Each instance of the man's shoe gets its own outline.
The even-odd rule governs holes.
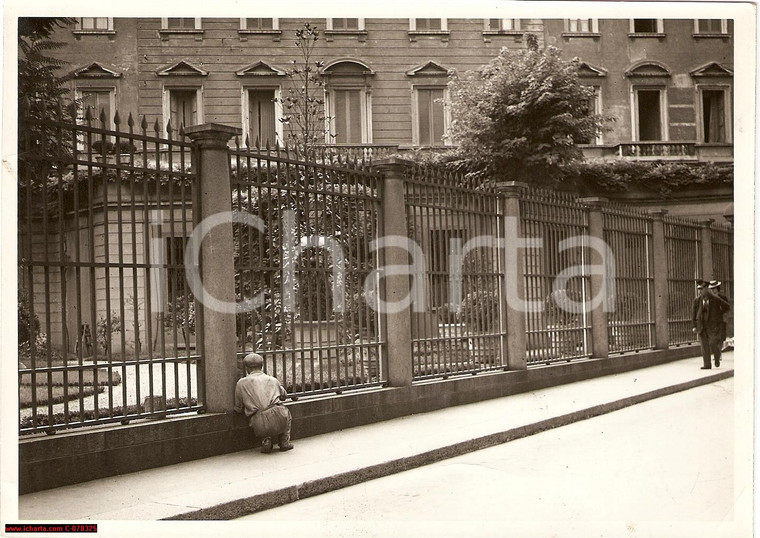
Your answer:
[[[715,366],[717,367],[721,367],[720,366],[721,361],[720,360],[716,360],[715,362]]]
[[[294,447],[294,445],[293,444],[289,444],[284,446],[280,445],[279,449],[281,452],[285,452],[293,449]]]
[[[265,438],[262,442],[261,449],[261,453],[267,454],[272,452],[273,446],[272,442],[270,438]]]
[[[712,368],[709,366],[704,366],[699,369],[708,370]]]

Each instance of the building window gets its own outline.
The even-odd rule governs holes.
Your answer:
[[[244,121],[246,134],[248,138],[248,145],[252,147],[273,147],[278,140],[278,133],[277,108],[275,100],[279,96],[279,91],[275,89],[257,89],[245,89],[246,103],[244,103],[246,110]]]
[[[728,27],[726,19],[696,19],[695,22],[694,35],[711,35],[722,36],[728,34]]]
[[[601,114],[602,107],[601,104],[601,88],[598,86],[588,86],[593,89],[593,95],[588,99],[587,106],[587,112],[588,116]],[[577,143],[582,144],[595,145],[602,144],[601,132],[598,132],[595,136],[582,139],[577,141]]]
[[[77,88],[75,92],[75,97],[77,104],[77,117],[78,123],[82,124],[86,123],[86,113],[89,109],[93,126],[100,127],[101,125],[100,120],[101,112],[104,113],[106,119],[105,128],[111,128],[115,105],[114,100],[115,91],[112,89],[90,88]]]
[[[197,99],[195,90],[170,90],[170,118],[173,126],[175,127],[195,125],[197,122]]]
[[[340,30],[355,31],[364,30],[364,19],[356,18],[328,18],[326,28],[327,30],[340,31]]]
[[[485,31],[490,32],[515,32],[520,30],[520,19],[485,19],[485,25],[486,23]]]
[[[565,19],[565,33],[582,34],[588,34],[590,33],[595,34],[599,32],[598,27],[598,19]]]
[[[279,32],[279,18],[240,18],[240,31],[247,31],[253,33],[275,33]]]
[[[166,33],[202,33],[202,18],[162,18],[161,28],[161,32]]]
[[[729,92],[728,88],[722,87],[699,87],[700,105],[700,141],[706,143],[726,143],[730,141],[730,132],[728,120],[728,98]]]
[[[640,37],[652,36],[661,37],[664,32],[663,19],[630,19],[630,33]]]
[[[203,122],[202,102],[202,89],[199,87],[165,87],[163,98],[163,127],[166,128],[167,122],[171,121],[172,129],[175,134],[180,127],[186,127],[199,124]]]
[[[634,104],[633,108],[634,118],[634,141],[663,141],[667,140],[667,136],[665,114],[666,107],[664,102],[665,96],[664,89],[658,88],[635,88],[633,94]]]
[[[361,144],[363,141],[363,135],[362,90],[358,89],[340,89],[331,91],[331,112],[334,140],[335,143],[344,144]]]
[[[77,19],[77,30],[85,32],[104,33],[113,31],[113,18],[109,17],[83,17]]]
[[[448,32],[447,19],[410,19],[410,32],[425,33],[431,33]]]
[[[248,30],[274,30],[274,18],[244,18],[245,24],[243,29]]]
[[[413,145],[428,146],[439,146],[444,145],[443,137],[447,127],[447,117],[444,105],[445,91],[443,87],[415,88],[415,98],[416,110],[413,134]]]

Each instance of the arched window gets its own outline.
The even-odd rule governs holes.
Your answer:
[[[358,60],[348,59],[341,59],[328,64],[323,71],[323,76],[327,79],[326,94],[327,100],[326,105],[329,122],[329,138],[326,143],[343,144],[366,144],[372,142],[372,131],[371,78],[376,73],[366,64]]]

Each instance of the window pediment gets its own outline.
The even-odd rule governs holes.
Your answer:
[[[607,77],[607,70],[597,67],[585,62],[580,62],[578,70],[578,77]]]
[[[733,71],[730,69],[716,62],[709,62],[689,72],[692,77],[733,77]]]
[[[625,71],[625,77],[670,77],[671,75],[670,70],[662,63],[654,61],[645,61],[634,64]]]
[[[280,69],[270,65],[262,61],[258,61],[243,68],[237,71],[236,70],[236,75],[241,77],[262,76],[285,76],[286,72]]]
[[[182,60],[157,71],[157,76],[207,76],[209,72],[185,60]]]
[[[73,78],[105,79],[112,78],[120,78],[123,74],[113,69],[109,68],[98,62],[93,62],[76,70],[72,74]]]
[[[406,72],[406,76],[413,76],[428,77],[432,76],[447,77],[453,73],[452,69],[448,69],[433,61],[429,61],[424,64],[414,68]]]

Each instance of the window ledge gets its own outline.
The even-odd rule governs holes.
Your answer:
[[[408,33],[410,35],[418,35],[416,36],[423,35],[421,36],[428,35],[449,35],[451,31],[445,30],[409,30]]]
[[[367,30],[351,29],[334,29],[332,30],[325,30],[324,33],[326,35],[367,35]]]
[[[169,29],[163,28],[159,30],[160,35],[161,34],[203,34],[205,30],[201,29]]]
[[[446,30],[409,30],[408,34],[410,42],[414,42],[416,38],[421,36],[440,37],[442,42],[447,42],[449,38],[450,31]]]
[[[666,37],[666,33],[648,32],[634,32],[628,34],[628,38],[657,38],[662,39]]]
[[[237,32],[242,35],[281,35],[283,31],[276,29],[241,29]]]
[[[592,38],[596,39],[601,38],[601,34],[597,32],[565,32],[560,35],[566,38]]]
[[[325,30],[324,33],[327,42],[332,41],[335,36],[356,36],[360,42],[364,42],[366,40],[367,32],[366,30],[352,29],[334,29],[332,30]]]
[[[521,30],[487,30],[482,32],[483,35],[488,36],[496,36],[500,35],[511,36],[522,36],[525,32]]]
[[[697,39],[702,38],[712,38],[727,39],[731,37],[731,34],[725,33],[693,33],[692,36]]]
[[[74,30],[71,32],[75,35],[115,35],[117,31],[113,30],[106,30],[97,29],[93,30]]]

